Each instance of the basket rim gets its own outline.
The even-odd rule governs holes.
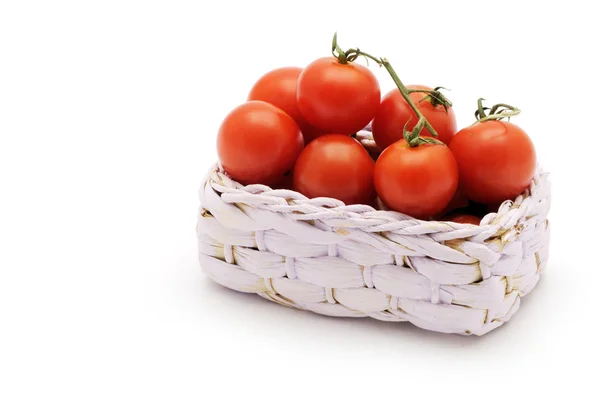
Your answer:
[[[535,196],[549,184],[548,178],[550,173],[538,167],[528,188],[513,200],[506,200],[499,207],[498,212],[490,212],[483,217],[480,225],[456,223],[451,221],[431,220],[421,220],[393,210],[378,210],[369,205],[360,204],[356,205],[346,205],[340,200],[324,197],[319,197],[310,199],[298,192],[286,189],[274,189],[268,186],[260,184],[244,185],[232,179],[217,162],[210,169],[200,190],[201,200],[204,188],[208,185],[227,203],[234,204],[238,206],[270,207],[275,211],[291,216],[296,220],[337,219],[355,220],[359,219],[375,221],[379,224],[384,223],[409,223],[422,226],[435,226],[438,233],[440,226],[446,226],[448,231],[469,230],[473,233],[480,233],[504,226],[503,230],[516,225],[518,217],[514,217],[523,203],[527,199]]]

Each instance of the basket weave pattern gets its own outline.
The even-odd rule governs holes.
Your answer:
[[[546,218],[550,207],[550,185],[547,174],[538,171],[530,187],[513,201],[504,202],[497,213],[488,214],[479,226],[446,222],[417,220],[393,211],[377,211],[366,205],[346,206],[338,200],[325,198],[308,199],[295,191],[272,189],[262,185],[242,186],[230,178],[216,165],[209,173],[200,191],[200,207],[197,229],[200,263],[205,273],[218,283],[235,290],[256,294],[280,304],[331,316],[354,317],[370,317],[385,321],[408,321],[421,328],[447,333],[482,335],[502,325],[518,310],[521,298],[534,288],[548,260],[549,226]],[[362,140],[366,147],[373,144],[368,140]]]

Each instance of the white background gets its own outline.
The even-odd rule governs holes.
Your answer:
[[[599,158],[598,145],[598,20],[591,1],[545,2],[505,1],[343,2],[117,1],[0,1],[0,397],[139,397],[299,396],[308,397],[371,396],[521,396],[552,391],[581,397],[597,390],[599,258],[597,254]],[[478,96],[519,106],[524,112],[516,120],[534,139],[541,162],[552,172],[553,190],[551,258],[545,275],[510,323],[482,338],[439,335],[412,327],[369,320],[339,320],[283,308],[257,297],[228,291],[207,280],[197,264],[194,230],[200,180],[215,159],[215,133],[226,112],[243,102],[253,82],[267,70],[286,65],[305,65],[315,58],[328,55],[331,37],[337,29],[341,45],[388,57],[406,83],[449,86],[460,125],[470,124]],[[376,70],[385,94],[393,85],[383,70]]]

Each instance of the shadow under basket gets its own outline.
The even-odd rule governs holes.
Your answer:
[[[230,179],[218,166],[213,166],[200,190],[200,208],[197,227],[200,263],[205,273],[217,283],[238,291],[257,294],[276,303],[329,316],[350,317],[370,317],[384,321],[407,321],[421,328],[446,333],[483,335],[507,322],[519,308],[520,300],[535,287],[548,260],[550,191],[548,174],[538,170],[529,188],[514,200],[504,202],[497,212],[486,215],[479,226],[449,222],[418,220],[397,212],[376,210],[366,205],[346,206],[338,200],[327,198],[308,199],[299,193],[288,190],[275,190],[263,185],[244,186]],[[368,134],[358,138],[372,153],[373,143]]]

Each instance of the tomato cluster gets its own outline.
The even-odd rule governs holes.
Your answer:
[[[250,90],[248,101],[231,111],[223,121],[218,133],[217,148],[221,166],[232,178],[243,184],[263,184],[278,188],[293,189],[310,198],[319,197],[337,198],[347,204],[365,204],[377,206],[377,197],[387,208],[418,218],[478,224],[481,219],[473,214],[483,207],[487,210],[519,195],[531,182],[537,164],[533,143],[524,131],[516,125],[500,119],[516,115],[521,111],[503,103],[487,109],[479,99],[475,123],[458,131],[456,119],[452,104],[441,91],[442,87],[431,88],[423,85],[404,85],[387,60],[374,57],[357,49],[342,51],[334,35],[332,56],[317,59],[304,68],[286,67],[273,70],[261,77]],[[380,87],[375,75],[366,67],[353,62],[361,55],[386,68],[397,87],[381,98]],[[353,137],[367,125],[371,126],[374,141],[382,152],[374,157]]]

